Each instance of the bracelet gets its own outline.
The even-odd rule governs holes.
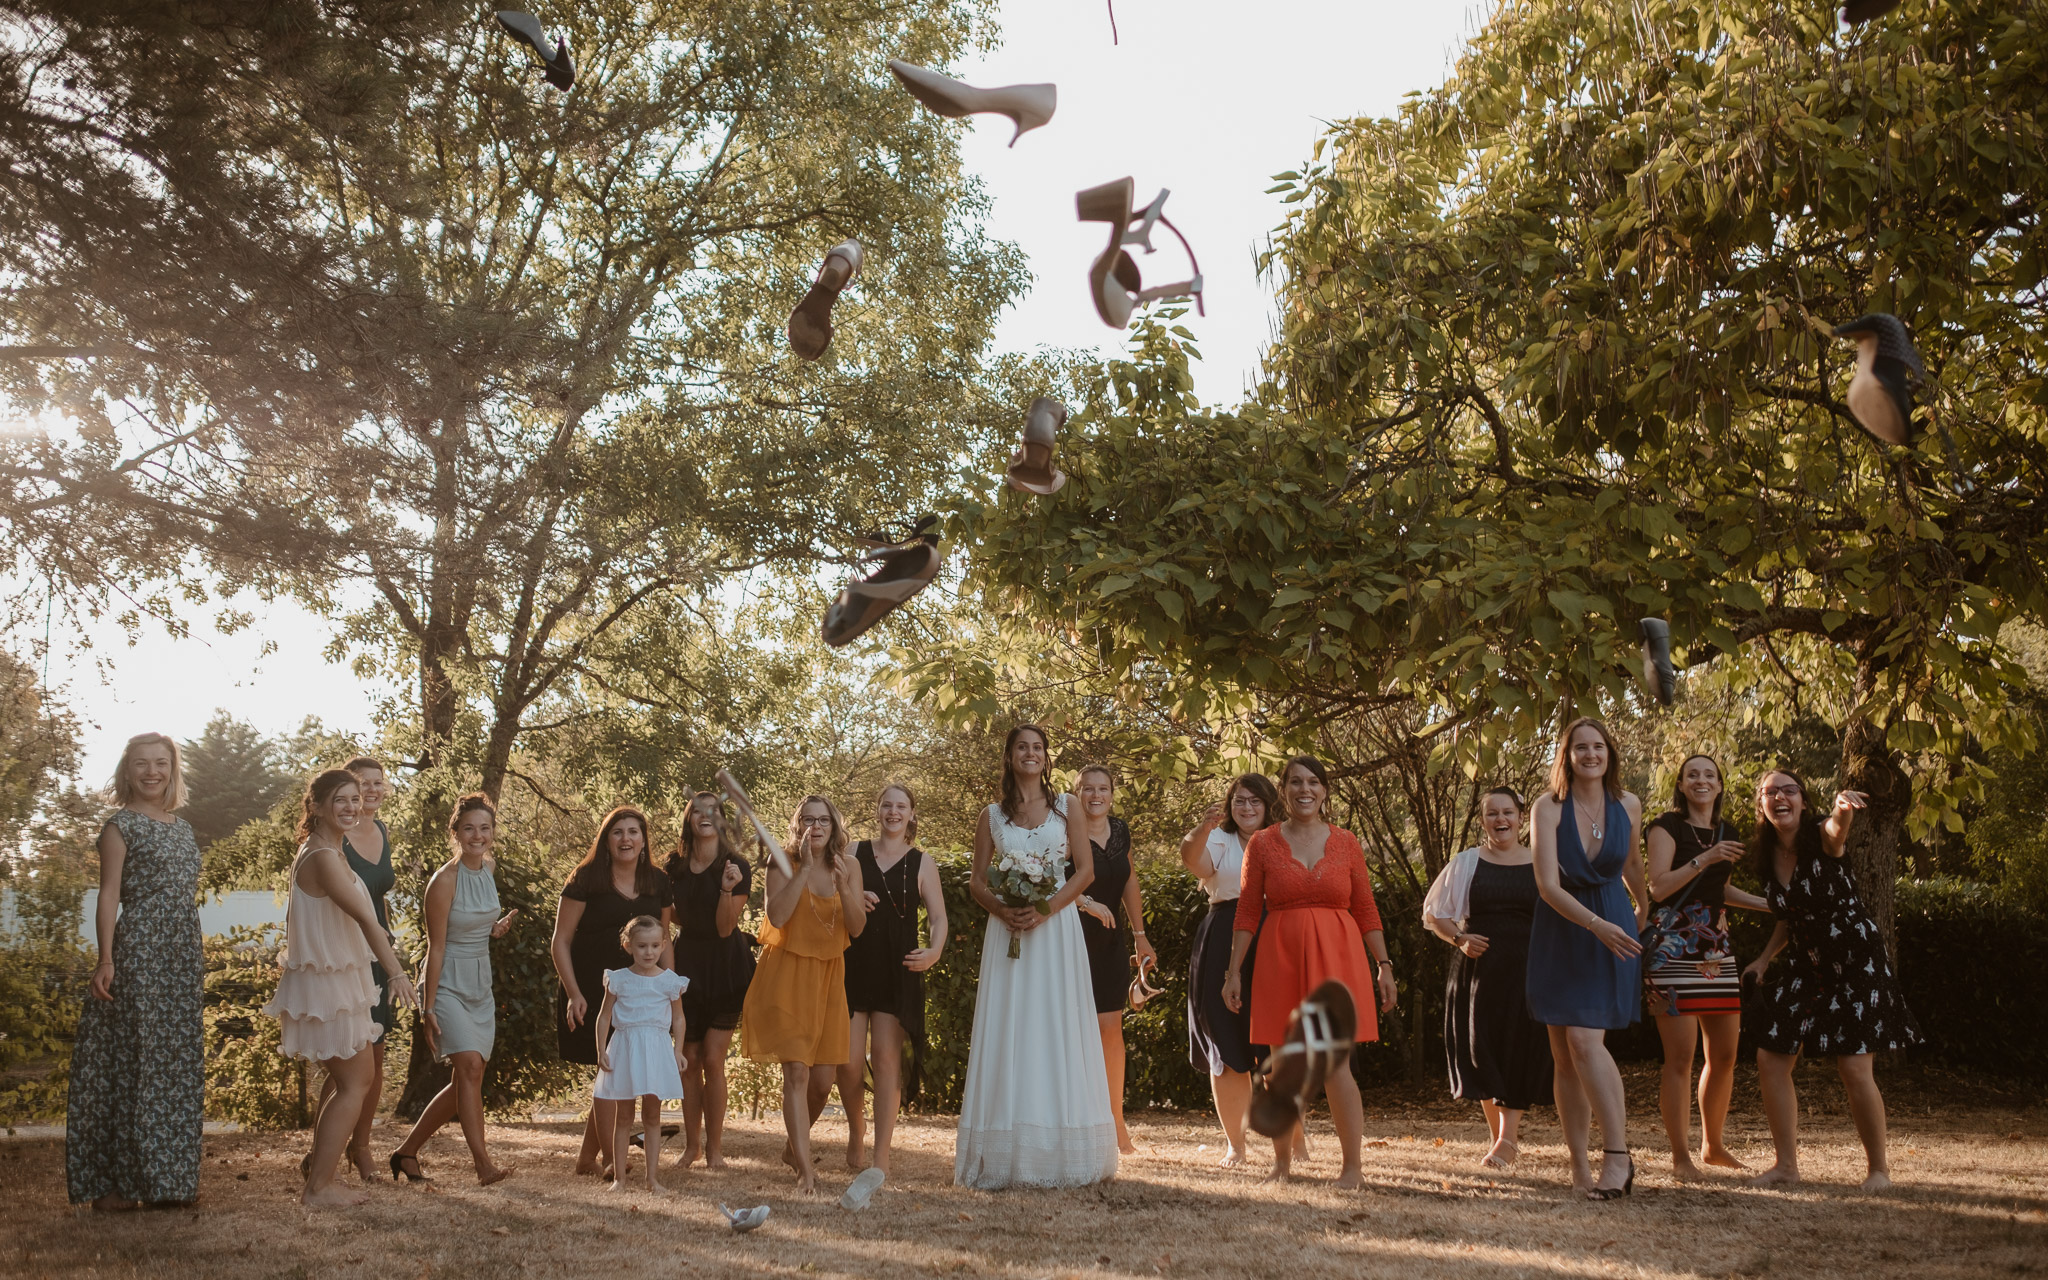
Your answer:
[[[1141,929],[1131,930],[1132,937],[1137,938],[1141,938],[1146,936],[1146,932]]]
[[[1455,947],[1461,947],[1466,935],[1463,931],[1459,931],[1449,940],[1451,945]]]
[[[1375,965],[1376,971],[1386,971],[1391,969],[1391,959],[1376,961]]]

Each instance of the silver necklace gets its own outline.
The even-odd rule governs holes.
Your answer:
[[[1596,842],[1602,838],[1602,829],[1598,816],[1589,817],[1591,837]],[[1573,801],[1576,812],[1582,814],[1586,812],[1574,796]]]

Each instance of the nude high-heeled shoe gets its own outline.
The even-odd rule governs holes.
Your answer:
[[[1676,676],[1671,657],[1670,629],[1668,622],[1661,618],[1645,617],[1639,621],[1642,661],[1642,672],[1646,687],[1661,706],[1672,706],[1676,689]]]
[[[841,291],[859,272],[865,256],[862,247],[856,240],[848,239],[829,250],[814,284],[790,316],[786,331],[791,347],[799,357],[811,361],[819,359],[828,347],[834,332],[831,315],[833,307]]]
[[[1142,210],[1133,211],[1134,182],[1128,177],[1077,192],[1076,203],[1078,220],[1108,222],[1113,227],[1107,248],[1092,262],[1089,274],[1091,295],[1101,318],[1112,328],[1125,328],[1135,307],[1145,302],[1169,298],[1193,297],[1199,314],[1206,314],[1203,299],[1203,277],[1190,245],[1162,210],[1169,193],[1165,188]],[[1123,246],[1138,245],[1148,254],[1155,251],[1150,237],[1155,224],[1162,224],[1175,234],[1188,254],[1194,273],[1190,280],[1144,289],[1140,270]]]
[[[936,525],[936,518],[928,517],[918,522],[911,537],[895,545],[863,555],[859,563],[872,567],[872,572],[849,583],[831,603],[822,622],[821,637],[832,648],[850,643],[928,585],[942,564],[938,533],[929,531]]]
[[[1010,85],[991,89],[978,88],[902,60],[890,60],[889,69],[915,98],[942,117],[956,119],[980,113],[1001,114],[1011,119],[1016,129],[1010,144],[1012,148],[1022,133],[1048,124],[1056,111],[1057,87],[1051,83]]]
[[[1028,412],[1019,448],[1013,455],[1006,473],[1007,482],[1015,489],[1040,496],[1049,496],[1060,491],[1067,477],[1053,466],[1057,430],[1065,424],[1069,414],[1066,407],[1057,400],[1042,396],[1035,399]]]

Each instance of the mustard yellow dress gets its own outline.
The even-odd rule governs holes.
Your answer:
[[[844,986],[844,955],[850,941],[838,895],[816,895],[807,888],[785,926],[764,925],[760,937],[764,949],[744,1003],[741,1032],[742,1053],[758,1063],[801,1062],[811,1065],[842,1065],[849,1060],[850,1017]]]

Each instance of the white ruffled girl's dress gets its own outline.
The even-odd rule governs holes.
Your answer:
[[[380,1037],[383,1029],[372,1016],[381,996],[372,974],[373,954],[359,924],[328,897],[315,897],[300,887],[299,872],[308,846],[302,845],[290,871],[285,948],[280,955],[281,974],[273,997],[261,1011],[281,1022],[280,1054],[315,1061],[350,1058]],[[369,895],[352,868],[349,873],[359,891]]]
[[[593,1096],[607,1100],[633,1100],[649,1094],[664,1100],[683,1098],[683,1084],[675,1057],[675,1044],[671,1030],[672,1004],[689,985],[689,978],[666,968],[651,976],[640,975],[629,968],[605,970],[604,984],[612,999],[611,1036],[606,1046],[611,1068],[599,1070]]]

